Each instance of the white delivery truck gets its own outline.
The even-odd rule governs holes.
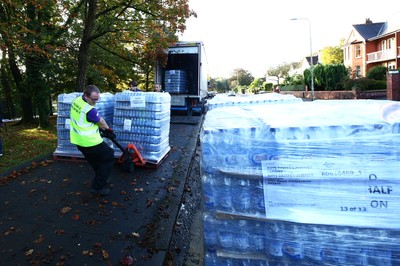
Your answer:
[[[171,97],[171,111],[186,111],[189,116],[194,112],[202,114],[206,112],[207,108],[208,82],[207,61],[203,42],[196,42],[179,42],[168,48],[167,52],[168,56],[167,61],[165,65],[158,64],[155,75],[155,84],[160,84],[163,91],[170,93]]]

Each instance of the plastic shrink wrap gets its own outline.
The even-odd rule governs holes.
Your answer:
[[[275,93],[267,93],[265,94],[242,94],[235,97],[230,97],[226,94],[218,94],[213,98],[208,100],[208,111],[216,108],[233,107],[240,107],[256,105],[269,104],[279,103],[286,102],[284,103],[296,102],[300,102],[303,100],[292,95],[286,95]]]
[[[224,108],[209,111],[206,116],[201,134],[202,159],[203,219],[205,252],[204,259],[206,265],[224,265],[229,263],[243,265],[400,265],[400,192],[400,104],[392,101],[362,100],[331,101],[287,102]]]
[[[165,71],[165,78],[164,83],[165,81],[164,87],[165,85],[165,91],[171,93],[186,93],[188,88],[187,79],[187,74],[185,70],[169,70]]]
[[[170,122],[170,111],[171,97],[168,93],[148,92],[137,92],[126,91],[115,94],[115,106],[113,124],[113,129],[117,136],[117,141],[125,148],[129,143],[133,143],[139,150],[146,161],[154,163],[158,163],[170,150],[169,140]],[[116,147],[114,148],[116,157],[121,156],[121,151]]]
[[[62,94],[58,96],[58,104],[57,126],[58,144],[56,149],[53,155],[64,156],[79,157],[83,157],[82,153],[78,150],[74,144],[70,143],[70,112],[72,101],[76,98],[82,96],[82,92],[72,92],[74,93]],[[110,93],[100,93],[100,100],[96,102],[95,107],[99,111],[100,116],[104,118],[109,126],[112,127],[114,108],[114,95]],[[104,141],[111,146],[113,146],[112,142],[104,137]]]

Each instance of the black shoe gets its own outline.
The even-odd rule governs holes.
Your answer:
[[[101,196],[106,196],[110,194],[110,189],[108,188],[102,188],[104,189],[97,190],[93,188],[91,188],[90,191],[91,193],[100,195]]]

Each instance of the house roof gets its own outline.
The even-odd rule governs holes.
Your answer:
[[[313,54],[312,59],[313,59],[312,61],[313,65],[317,65],[319,62],[319,56],[317,55],[314,56]],[[310,56],[308,56],[307,58],[306,56],[307,63],[311,66]]]
[[[381,22],[378,23],[373,23],[359,24],[353,25],[354,29],[358,32],[363,39],[367,40],[371,38],[376,37],[383,33],[385,29],[387,23]]]

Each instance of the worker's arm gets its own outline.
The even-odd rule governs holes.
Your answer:
[[[105,120],[102,118],[99,119],[101,120],[97,123],[101,129],[109,129],[109,127]]]

